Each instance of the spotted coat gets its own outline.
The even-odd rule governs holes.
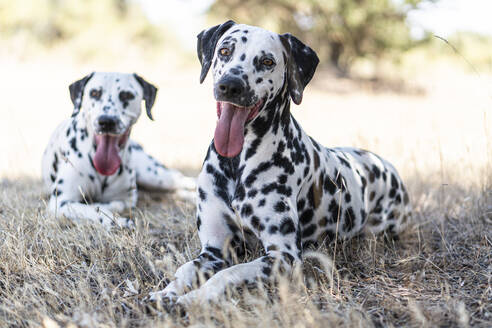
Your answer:
[[[319,59],[314,51],[290,34],[279,35],[254,26],[240,25],[230,21],[202,32],[198,37],[198,53],[202,66],[202,82],[211,66],[214,79],[214,93],[217,100],[234,103],[236,110],[251,110],[257,103],[261,104],[258,114],[245,124],[243,145],[239,155],[230,158],[221,155],[213,141],[210,146],[197,182],[199,195],[196,222],[202,250],[197,258],[181,266],[177,271],[174,280],[164,290],[152,294],[150,299],[157,300],[163,297],[169,301],[186,304],[193,301],[216,301],[224,292],[226,287],[253,284],[260,278],[264,281],[270,281],[275,263],[284,271],[290,271],[295,263],[301,263],[303,250],[330,243],[337,238],[347,239],[366,231],[374,233],[387,232],[394,235],[402,230],[407,222],[411,212],[408,194],[396,170],[390,163],[373,153],[355,148],[325,148],[308,136],[291,114],[291,99],[297,104],[301,103],[303,90],[313,75]],[[248,263],[233,265],[233,258],[244,254],[247,248],[260,242],[265,255]],[[223,93],[220,88],[223,83],[229,88],[234,79],[243,80],[234,84],[237,92]]]
[[[133,225],[132,221],[116,214],[136,205],[137,197],[137,186],[161,190],[178,190],[184,192],[195,187],[194,179],[185,177],[179,172],[165,167],[149,155],[145,153],[140,145],[132,140],[128,140],[131,128],[140,115],[142,100],[145,100],[147,113],[150,118],[157,89],[136,74],[108,73],[93,73],[70,85],[70,92],[74,107],[72,117],[62,122],[54,132],[43,155],[42,164],[42,173],[45,186],[50,195],[49,210],[57,216],[64,216],[76,221],[87,220],[100,223],[107,227],[115,225],[128,227]],[[113,174],[101,174],[94,164],[96,145],[95,138],[99,135],[108,134],[119,137],[118,152],[121,163]],[[106,131],[110,122],[110,130]]]

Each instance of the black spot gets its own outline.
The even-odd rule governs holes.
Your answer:
[[[262,78],[258,78],[255,82],[257,84],[261,83],[263,80]]]
[[[391,189],[390,189],[389,193],[389,197],[392,198],[394,198],[396,194],[396,190],[397,189],[393,188]]]
[[[331,178],[327,176],[324,181],[324,190],[328,192],[333,196],[337,189],[337,186]]]
[[[215,247],[209,246],[208,245],[205,249],[205,251],[211,253],[214,257],[218,259],[222,259],[222,253],[220,249]]]
[[[297,209],[298,211],[302,211],[304,209],[305,205],[305,199],[299,199],[297,203]]]
[[[336,222],[338,220],[340,211],[340,207],[338,203],[337,203],[335,199],[334,200],[333,198],[328,207],[328,211],[331,215],[331,220],[332,222]]]
[[[197,229],[200,230],[201,224],[201,219],[199,215],[197,215],[196,221]]]
[[[351,206],[345,210],[344,218],[345,218],[343,229],[347,232],[351,231],[354,227],[355,221],[355,214]]]
[[[404,199],[404,203],[406,206],[409,202],[409,197],[407,192],[406,191],[405,189],[404,192],[404,196],[403,201]]]
[[[294,256],[293,256],[290,254],[286,252],[282,252],[282,255],[284,259],[287,263],[292,264],[294,261]]]
[[[243,61],[244,61],[246,56],[245,56],[244,52],[240,57],[240,60]]]
[[[239,230],[238,226],[236,224],[232,218],[231,216],[226,213],[223,213],[223,217],[226,223],[226,224],[230,230],[233,234],[237,233]]]
[[[242,35],[241,39],[243,43],[246,43],[247,42],[247,38],[243,36]]]
[[[207,197],[206,198],[206,193],[203,189],[199,187],[198,189],[199,197],[202,201],[205,201]]]
[[[315,224],[312,224],[307,227],[302,229],[302,237],[305,238],[310,236],[313,235],[317,228]]]
[[[345,202],[349,203],[351,200],[351,196],[349,192],[346,192],[345,195]]]
[[[376,165],[373,165],[372,168],[372,172],[375,174],[376,178],[379,178],[381,174],[380,170],[379,169]]]
[[[313,153],[314,161],[314,169],[316,170],[318,169],[320,164],[320,160],[319,156],[317,152],[315,152]]]
[[[54,160],[52,164],[53,169],[55,173],[58,171],[58,158],[57,153],[54,153]]]
[[[369,196],[369,201],[373,201],[375,197],[375,191],[372,191]]]
[[[257,216],[252,216],[251,220],[251,224],[253,228],[259,231],[263,231],[265,228],[263,224],[262,224]]]
[[[285,212],[287,209],[285,203],[282,201],[277,202],[274,206],[274,210],[277,212]]]
[[[321,234],[319,239],[324,242],[325,245],[329,245],[333,240],[335,240],[336,235],[335,234],[332,230],[328,229],[327,229]]]
[[[341,156],[337,156],[341,163],[343,165],[349,168],[351,168],[351,167],[348,161],[346,160]]]
[[[312,221],[314,214],[313,210],[311,209],[307,209],[300,215],[299,219],[301,223],[301,224],[305,225]]]
[[[238,183],[236,186],[235,194],[234,195],[234,199],[239,199],[237,200],[243,201],[245,197],[246,194],[244,186],[242,183]]]
[[[402,195],[398,194],[397,195],[395,198],[395,204],[399,205],[402,201],[401,196]]]
[[[285,184],[287,181],[287,175],[283,174],[284,175],[280,175],[278,178],[278,182],[281,184]]]
[[[319,220],[318,223],[321,227],[325,227],[328,223],[328,218],[325,216]]]
[[[286,235],[295,232],[295,226],[291,218],[290,218],[287,217],[283,219],[280,225],[279,229],[282,235]]]
[[[364,224],[367,218],[367,215],[364,209],[362,209],[360,210],[361,220],[361,224]]]
[[[253,214],[253,210],[252,206],[248,203],[247,203],[243,205],[241,209],[241,215],[245,218]]]
[[[258,193],[257,189],[253,189],[249,190],[247,194],[249,198],[254,198],[257,194]]]
[[[391,174],[391,184],[392,188],[393,188],[397,189],[399,186],[398,182],[394,174]]]

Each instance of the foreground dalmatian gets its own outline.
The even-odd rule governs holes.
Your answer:
[[[50,211],[56,215],[62,215],[73,220],[86,219],[100,223],[107,227],[115,225],[126,227],[133,225],[133,221],[120,217],[116,218],[115,214],[136,205],[137,199],[137,186],[160,190],[195,189],[195,179],[185,177],[177,171],[168,169],[144,152],[140,145],[129,139],[131,128],[140,115],[142,100],[145,100],[147,114],[152,120],[151,111],[158,90],[152,85],[136,74],[106,73],[93,73],[71,84],[69,88],[74,110],[72,117],[61,123],[54,132],[43,156],[42,163],[42,172],[45,185],[51,194],[49,204]]]
[[[402,230],[411,214],[408,195],[398,174],[392,165],[373,153],[355,148],[324,148],[306,134],[290,113],[290,98],[297,104],[301,103],[304,88],[312,78],[319,60],[315,52],[290,34],[279,35],[257,27],[236,24],[230,21],[204,31],[198,35],[198,56],[202,65],[201,83],[212,66],[218,120],[213,141],[210,146],[198,179],[197,228],[202,247],[200,256],[177,269],[174,280],[164,290],[151,294],[150,299],[157,302],[162,298],[171,303],[187,304],[194,301],[217,301],[227,287],[251,286],[258,280],[271,281],[275,266],[286,273],[292,270],[294,264],[301,262],[303,249],[332,242],[336,238],[348,239],[366,230],[372,233],[386,232],[392,235]],[[261,241],[265,255],[248,263],[232,265],[234,255],[241,256],[256,241]]]

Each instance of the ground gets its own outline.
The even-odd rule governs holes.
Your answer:
[[[335,79],[321,70],[306,91],[302,106],[293,106],[292,112],[307,132],[326,146],[355,146],[372,150],[394,163],[408,187],[415,210],[415,222],[396,242],[389,242],[380,237],[367,237],[306,253],[307,261],[289,280],[281,279],[278,286],[237,295],[217,306],[191,307],[184,317],[174,314],[147,312],[140,302],[149,292],[163,288],[178,266],[197,255],[199,247],[194,218],[194,205],[178,201],[170,194],[142,193],[136,210],[128,214],[137,220],[137,231],[116,230],[108,232],[98,226],[76,225],[64,219],[56,219],[46,211],[47,198],[43,193],[39,170],[42,150],[56,124],[71,113],[68,84],[91,71],[94,67],[75,65],[67,59],[30,61],[1,59],[6,72],[0,82],[1,97],[0,102],[0,168],[0,326],[38,326],[123,327],[127,326],[312,327],[342,326],[357,327],[430,326],[490,327],[492,323],[492,157],[490,77],[440,69],[413,76],[402,88],[378,84]],[[139,73],[160,88],[154,111],[155,123],[142,116],[132,134],[149,152],[170,166],[181,168],[189,174],[197,174],[213,133],[216,116],[210,81],[199,86],[197,66],[176,67],[122,64],[106,64],[100,66],[106,70],[118,70],[121,66]]]

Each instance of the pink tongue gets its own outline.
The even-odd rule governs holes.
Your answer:
[[[239,154],[242,150],[244,139],[244,127],[250,111],[244,108],[241,108],[225,102],[222,102],[218,105],[221,106],[221,113],[216,128],[214,138],[214,144],[216,149],[221,156],[228,157],[233,157]]]
[[[118,153],[118,148],[119,136],[101,135],[96,135],[96,152],[93,161],[95,167],[98,173],[108,176],[114,174],[118,169],[121,163],[121,160]]]

